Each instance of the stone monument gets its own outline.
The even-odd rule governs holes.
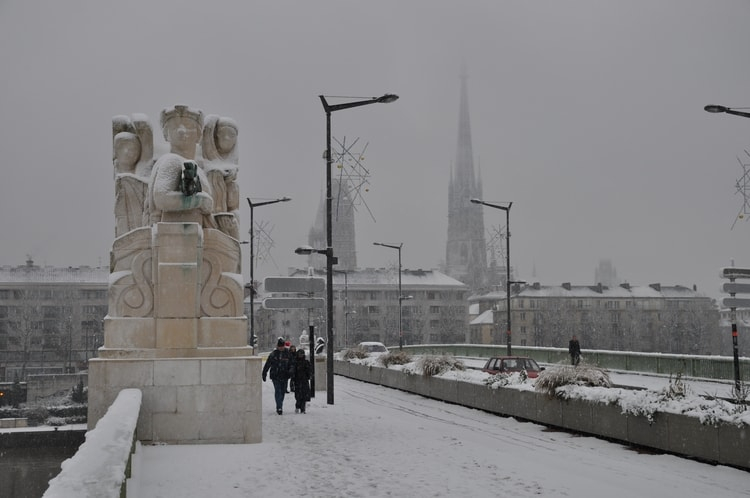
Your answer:
[[[138,440],[173,443],[249,443],[261,441],[261,361],[247,344],[247,321],[243,309],[244,287],[240,269],[237,168],[237,125],[233,120],[179,105],[162,110],[159,122],[170,152],[154,157],[153,131],[145,115],[113,117],[113,155],[115,182],[115,238],[111,252],[108,314],[104,320],[104,343],[97,358],[89,361],[89,387],[88,426],[92,429],[123,388],[140,388],[144,395],[137,430]]]

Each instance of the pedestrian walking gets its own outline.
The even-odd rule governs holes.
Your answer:
[[[581,351],[579,342],[576,336],[574,334],[569,342],[569,353],[571,357],[571,364],[575,366],[579,365],[581,355]]]
[[[285,397],[287,381],[288,381],[292,367],[292,360],[287,349],[283,338],[279,338],[277,342],[277,349],[272,352],[268,357],[262,371],[262,379],[265,383],[270,370],[270,376],[274,386],[274,392],[277,414],[282,415],[283,411],[283,402]]]
[[[305,350],[301,349],[296,352],[296,357],[292,371],[292,377],[295,388],[295,413],[299,412],[305,414],[306,405],[310,398],[310,380],[312,373],[312,367],[310,362],[305,358]]]
[[[295,345],[291,344],[288,349],[290,354],[290,357],[293,362],[296,360],[296,354],[297,350]],[[295,391],[295,387],[294,380],[293,376],[290,376],[290,377],[287,389],[286,388],[286,393],[293,392]]]

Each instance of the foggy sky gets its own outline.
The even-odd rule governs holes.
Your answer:
[[[107,265],[114,233],[111,122],[112,115],[146,113],[159,141],[158,116],[163,107],[182,103],[238,121],[243,235],[249,231],[249,209],[244,198],[263,199],[290,196],[294,201],[256,209],[255,219],[273,225],[273,256],[255,271],[256,278],[285,273],[288,266],[305,267],[306,259],[292,253],[306,239],[325,187],[325,117],[318,95],[376,96],[396,92],[398,102],[333,113],[333,136],[366,142],[370,186],[357,215],[358,266],[383,267],[394,264],[397,253],[371,244],[403,242],[403,268],[436,268],[445,257],[449,174],[455,161],[461,65],[466,65],[475,164],[481,171],[485,201],[511,202],[511,260],[518,278],[550,285],[592,283],[598,260],[611,259],[620,278],[633,284],[694,285],[713,297],[720,297],[718,269],[735,258],[737,266],[750,266],[750,225],[742,220],[729,230],[744,201],[734,188],[743,171],[736,160],[750,144],[750,119],[704,113],[704,105],[750,106],[749,5],[745,0],[511,1],[286,1],[42,1],[0,0],[0,155],[3,163],[0,190],[1,265],[21,265],[30,253],[37,263],[61,266]],[[485,208],[485,227],[505,225],[504,212]]]

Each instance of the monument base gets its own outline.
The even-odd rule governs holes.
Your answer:
[[[231,357],[145,358],[97,358],[89,360],[88,429],[92,429],[114,401],[121,389],[138,387],[143,393],[141,409],[137,425],[137,439],[145,443],[197,444],[260,443],[262,439],[261,357],[249,356]]]

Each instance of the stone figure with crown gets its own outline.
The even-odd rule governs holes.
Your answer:
[[[233,119],[204,113],[188,106],[176,105],[162,110],[159,122],[165,142],[157,145],[147,115],[115,116],[112,123],[115,188],[115,237],[111,251],[108,313],[104,321],[104,345],[90,365],[90,425],[102,415],[108,401],[120,385],[145,389],[155,404],[142,409],[143,422],[139,421],[139,433],[146,431],[146,440],[253,442],[260,440],[260,381],[252,376],[260,373],[260,364],[247,343],[247,319],[244,314],[244,287],[240,269],[238,161],[237,149],[238,127]],[[177,396],[172,385],[186,383],[183,390],[200,401],[204,380],[216,394],[242,400],[228,419],[222,418],[231,411],[225,406],[216,413],[203,403],[163,407],[163,400]],[[178,366],[183,373],[199,372],[191,382],[165,374]],[[206,427],[203,410],[220,419],[218,426]],[[151,377],[133,376],[131,368],[150,373]],[[227,369],[221,376],[216,373],[219,367]],[[108,379],[99,386],[96,379]]]

